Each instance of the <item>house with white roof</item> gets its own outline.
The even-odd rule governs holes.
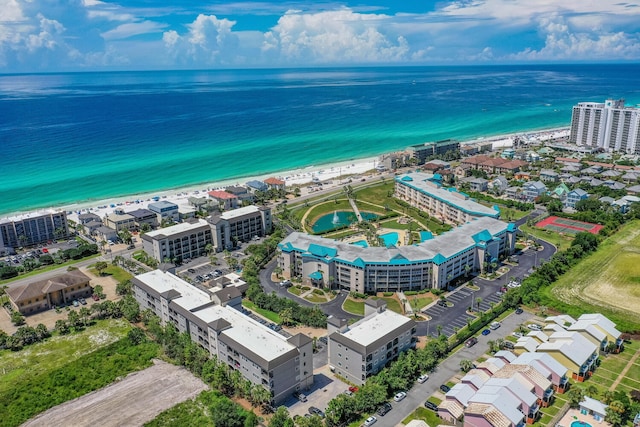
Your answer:
[[[525,426],[525,415],[521,410],[522,406],[521,402],[515,397],[505,387],[491,387],[483,391],[487,392],[476,393],[465,410],[464,415],[464,426],[484,427],[485,426]]]
[[[464,413],[464,409],[468,406],[469,400],[476,392],[476,389],[470,385],[465,383],[457,383],[452,387],[450,391],[445,394],[445,398],[438,406],[438,416],[446,421],[454,423],[462,418]]]
[[[611,343],[614,347],[613,352],[617,353],[623,350],[624,342],[621,338],[621,332],[617,330],[614,323],[606,317],[598,312],[594,314],[584,314],[579,317],[577,322],[567,329],[571,331],[575,330],[580,331],[583,326],[588,324],[591,325],[606,335],[606,344],[603,339],[600,349],[603,350]]]
[[[607,405],[598,400],[585,396],[579,404],[580,412],[583,414],[592,416],[594,420],[599,422],[603,421],[606,415],[606,411]]]
[[[529,365],[548,379],[551,383],[554,391],[560,393],[564,393],[568,387],[568,376],[567,378],[568,369],[548,354],[542,353],[523,353],[512,362],[514,364]],[[543,399],[550,399],[550,393],[545,392]]]
[[[582,382],[590,376],[597,366],[598,354],[599,346],[595,344],[577,332],[571,331],[566,331],[562,332],[555,332],[549,336],[548,342],[540,344],[537,348],[536,352],[546,353],[553,357],[570,371],[573,379],[577,381]]]
[[[302,389],[308,389],[313,383],[313,342],[307,335],[299,334],[288,338],[272,330],[232,307],[217,304],[211,294],[192,285],[170,273],[156,270],[132,278],[134,296],[142,310],[149,309],[160,318],[162,324],[173,324],[179,332],[189,334],[192,340],[204,348],[221,363],[228,365],[254,384],[261,385],[272,394],[272,405],[280,405],[289,398],[291,394]]]

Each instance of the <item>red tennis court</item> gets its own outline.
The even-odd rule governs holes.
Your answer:
[[[560,218],[556,216],[550,216],[541,221],[536,224],[537,227],[561,233],[571,234],[574,235],[580,232],[589,232],[593,234],[597,234],[604,227],[601,225],[578,221],[564,218]]]

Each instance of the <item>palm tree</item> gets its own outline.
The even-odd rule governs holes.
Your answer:
[[[464,359],[460,361],[460,367],[462,371],[466,373],[472,369],[474,364],[473,363],[472,361],[467,359]]]
[[[475,302],[476,302],[477,311],[480,311],[480,305],[482,301],[482,298],[481,297],[477,297]]]

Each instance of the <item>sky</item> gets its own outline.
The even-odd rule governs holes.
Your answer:
[[[466,0],[451,1],[415,0],[295,1],[118,0],[0,0],[0,73],[113,70],[197,69],[393,65],[462,65],[519,63],[640,62],[640,2],[636,0]]]

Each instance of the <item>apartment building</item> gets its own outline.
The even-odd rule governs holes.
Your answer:
[[[508,223],[485,216],[443,234],[415,245],[382,247],[365,247],[296,232],[290,234],[279,245],[278,265],[286,277],[299,277],[307,284],[321,284],[361,293],[404,291],[426,289],[443,289],[458,277],[472,272],[483,271],[487,263],[495,262],[502,256],[513,254],[517,229],[513,223]]]
[[[475,218],[481,217],[500,218],[500,211],[480,204],[472,200],[466,194],[457,192],[452,188],[444,188],[432,180],[434,175],[422,173],[411,173],[395,178],[395,197],[416,207],[433,217],[452,224],[464,224]]]
[[[329,364],[332,371],[355,384],[361,385],[365,383],[368,377],[377,373],[390,361],[395,360],[402,352],[414,348],[417,342],[415,322],[407,317],[386,309],[386,304],[379,300],[366,300],[365,305],[365,317],[350,326],[347,321],[329,317],[328,322],[329,332],[328,339]]]
[[[157,213],[147,209],[138,209],[133,211],[128,212],[128,214],[134,217],[134,221],[136,225],[136,229],[139,231],[143,224],[147,224],[151,229],[155,229],[158,225]]]
[[[123,230],[133,231],[137,228],[134,216],[127,213],[125,213],[123,209],[117,209],[112,213],[106,213],[103,222],[105,226],[114,230],[118,233]]]
[[[272,405],[276,406],[282,404],[296,391],[307,389],[313,385],[313,349],[312,340],[305,335],[300,334],[287,338],[272,330],[231,307],[219,305],[211,299],[211,295],[191,285],[170,273],[156,270],[132,278],[134,295],[142,310],[151,309],[161,320],[162,324],[173,324],[179,332],[189,334],[192,340],[204,348],[221,363],[226,363],[232,370],[236,370],[246,379],[267,389],[272,395]]]
[[[640,154],[640,108],[626,107],[623,99],[617,100],[608,99],[604,103],[588,102],[582,102],[573,107],[569,142],[581,146],[601,149],[611,152],[620,152],[630,154]]]
[[[435,142],[429,142],[413,145],[407,148],[408,155],[419,165],[424,164],[427,159],[436,156],[442,155],[448,152],[458,152],[460,148],[460,142],[452,139],[448,139]]]
[[[182,260],[194,258],[205,254],[205,249],[208,244],[213,244],[211,227],[207,221],[199,219],[177,224],[169,227],[163,228],[143,234],[141,238],[145,252],[153,257],[160,262],[166,259],[172,259],[177,258]]]
[[[179,207],[177,204],[167,201],[162,200],[157,202],[151,203],[148,205],[148,209],[156,214],[157,219],[158,223],[167,222],[174,222],[176,223],[180,221]]]
[[[231,249],[236,246],[238,242],[247,242],[257,237],[263,237],[272,230],[272,221],[270,208],[252,205],[224,212],[218,215],[212,216],[207,219],[211,227],[213,239],[213,243],[217,251],[221,251],[225,249]]]
[[[0,251],[11,251],[15,248],[33,245],[61,238],[66,238],[69,234],[67,218],[65,211],[52,211],[45,211],[33,212],[16,216],[0,219]]]

